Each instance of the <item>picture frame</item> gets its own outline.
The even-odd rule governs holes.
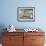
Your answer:
[[[34,22],[35,20],[35,7],[18,7],[17,10],[17,20],[23,22]]]

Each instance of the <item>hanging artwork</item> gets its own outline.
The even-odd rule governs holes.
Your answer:
[[[33,21],[34,23],[35,19],[35,7],[18,7],[17,10],[17,20],[20,21],[25,22],[29,22],[27,21],[32,22]]]

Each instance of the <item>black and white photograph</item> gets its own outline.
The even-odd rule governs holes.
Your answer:
[[[32,22],[30,21],[35,21],[35,7],[18,7],[17,12],[17,17],[18,21],[27,21]]]

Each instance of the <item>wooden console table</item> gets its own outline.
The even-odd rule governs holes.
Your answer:
[[[44,41],[45,37],[44,38],[45,34],[44,32],[3,32],[3,40],[2,45],[5,46],[44,46],[44,43],[45,39]]]

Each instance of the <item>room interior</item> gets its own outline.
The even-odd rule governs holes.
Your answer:
[[[5,32],[7,27],[8,27],[9,24],[11,24],[15,26],[15,29],[29,29],[32,28],[30,29],[34,28],[32,29],[36,28],[35,29],[38,28],[42,29],[43,31],[44,33],[45,31],[45,41],[44,46],[46,46],[46,8],[45,3],[46,5],[46,0],[0,0],[0,46],[2,46],[2,32]],[[22,22],[24,21],[20,22],[22,21],[19,22],[17,19],[18,16],[16,15],[18,14],[17,9],[19,7],[35,7],[35,21],[31,22],[33,21],[28,21],[24,22],[26,21]]]

